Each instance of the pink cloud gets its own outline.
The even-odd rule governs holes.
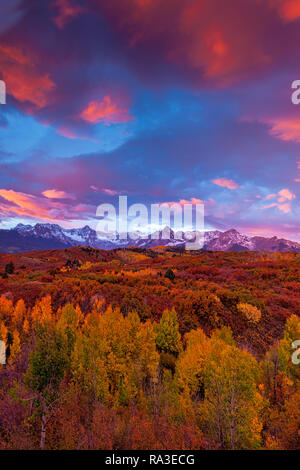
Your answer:
[[[178,201],[170,201],[162,203],[159,203],[163,206],[164,205],[169,205],[178,204],[182,205],[187,204],[192,204],[194,205],[199,204],[203,204],[214,203],[213,199],[210,199],[209,202],[197,198],[191,197],[190,200],[181,199]]]
[[[63,29],[66,25],[68,23],[81,14],[85,10],[81,6],[77,5],[71,0],[56,0],[51,6],[56,8],[58,11],[56,17],[52,18],[54,22],[59,29]]]
[[[276,203],[274,201],[274,203],[267,205],[263,206],[263,209],[268,209],[273,207],[277,207],[278,209],[279,210],[284,213],[288,213],[291,212],[291,203],[286,203],[282,204]]]
[[[213,183],[219,186],[224,187],[231,190],[238,189],[240,186],[234,180],[225,178],[218,178],[220,179],[216,179],[212,180]]]
[[[291,212],[291,204],[289,203],[285,203],[283,204],[279,204],[278,207],[279,210],[285,213],[287,213]]]
[[[106,188],[105,188],[101,190],[102,192],[111,196],[113,196],[119,194],[118,191],[113,190]]]
[[[70,139],[78,139],[79,137],[74,134],[73,131],[63,126],[59,128],[58,127],[57,131],[59,134]]]
[[[284,202],[286,200],[290,200],[295,199],[296,196],[288,189],[283,189],[277,193],[281,197],[277,200],[280,202]]]
[[[51,190],[46,190],[42,192],[42,195],[49,199],[75,199],[74,195],[71,194],[64,191],[59,191],[55,189],[49,189]]]
[[[208,201],[203,200],[193,197],[191,197],[190,200],[181,199],[178,201],[171,201],[160,203],[158,203],[162,206],[170,206],[178,204],[182,206],[186,204],[190,204],[195,205],[200,204],[205,206],[207,211],[210,207],[217,205],[216,204],[216,202],[211,198],[210,197]]]
[[[197,198],[192,197],[191,199],[190,197],[190,200],[181,199],[179,202],[179,204],[183,205],[186,204],[194,204],[192,205],[201,204],[206,204],[206,201],[202,200],[201,200]]]
[[[91,189],[96,192],[100,192],[108,195],[113,196],[120,194],[122,194],[118,191],[107,188],[100,188],[94,185],[91,185],[90,188]]]
[[[274,119],[263,121],[270,126],[269,134],[281,140],[286,141],[292,141],[300,143],[300,118],[291,118],[287,119]]]
[[[248,234],[251,236],[258,236],[271,237],[275,235],[279,237],[290,239],[297,239],[298,236],[295,237],[295,233],[298,234],[300,228],[296,225],[284,224],[279,225],[281,226],[270,224],[264,225],[258,224],[260,225],[244,225],[238,228],[242,233]]]
[[[22,103],[30,103],[39,109],[45,107],[49,102],[49,93],[54,89],[55,85],[48,75],[39,73],[37,69],[37,59],[33,56],[31,51],[26,50],[9,46],[0,45],[0,67],[4,81],[6,82],[8,94],[12,95],[16,100]]]
[[[268,200],[272,199],[277,198],[277,202],[274,202],[263,206],[262,209],[267,209],[275,207],[279,210],[284,213],[289,213],[292,209],[292,205],[290,201],[291,201],[296,198],[295,194],[294,194],[288,189],[286,188],[281,190],[276,194],[270,194],[264,199]]]
[[[111,124],[124,123],[129,122],[135,118],[129,114],[129,110],[125,107],[121,107],[117,104],[113,102],[111,97],[106,95],[101,102],[94,101],[90,102],[86,109],[83,110],[80,115],[80,118],[90,123],[98,123],[102,122],[107,125]]]

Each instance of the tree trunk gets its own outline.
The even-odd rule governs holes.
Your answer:
[[[41,430],[41,435],[40,446],[40,450],[44,450],[45,448],[46,429],[47,420],[46,413],[46,407],[44,402],[43,405],[42,421]]]

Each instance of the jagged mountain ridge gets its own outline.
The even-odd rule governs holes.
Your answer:
[[[195,236],[195,232],[186,232],[185,239],[181,232],[175,232],[167,227],[166,228],[146,237],[141,233],[136,233],[134,240],[131,235],[127,240],[120,240],[118,236],[110,237],[105,233],[98,233],[87,225],[84,227],[76,229],[65,229],[56,224],[43,224],[39,223],[34,226],[29,225],[19,224],[14,228],[9,230],[0,230],[0,252],[7,253],[19,253],[24,251],[28,251],[65,248],[73,246],[87,246],[106,250],[134,246],[144,248],[149,248],[161,245],[172,247],[183,247],[187,241],[187,236],[191,237]],[[273,252],[295,251],[300,253],[300,243],[275,237],[268,238],[264,237],[250,237],[242,234],[233,228],[225,232],[217,231],[207,231],[204,235],[204,250],[219,251],[240,251],[247,250],[252,251],[263,250]]]

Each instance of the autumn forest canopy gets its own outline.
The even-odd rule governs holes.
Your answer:
[[[7,364],[0,367],[0,449],[177,449],[186,450],[209,449],[300,449],[300,366],[292,363],[293,342],[300,339],[300,253],[190,252],[160,247],[151,250],[131,249],[104,251],[83,247],[69,249],[0,256],[0,339],[6,343]]]

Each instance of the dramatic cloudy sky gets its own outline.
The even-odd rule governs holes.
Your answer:
[[[226,229],[234,227],[245,233],[281,235],[300,240],[300,107],[291,103],[291,83],[300,77],[300,0],[68,0],[0,0],[0,77],[7,85],[7,104],[0,107],[0,227],[10,227],[21,221],[27,223],[55,221],[66,227],[93,224],[97,205],[104,202],[117,203],[119,194],[128,195],[130,203],[205,201],[206,223],[208,228]]]

